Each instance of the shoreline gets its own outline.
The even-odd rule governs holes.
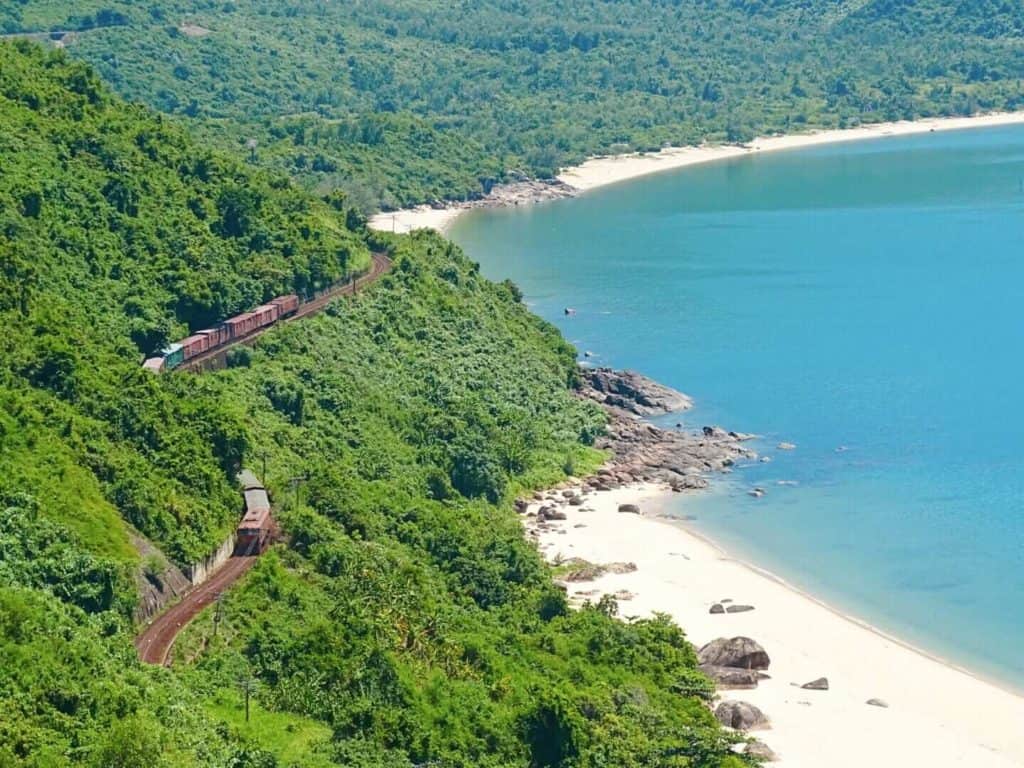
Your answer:
[[[670,515],[661,515],[648,519],[683,530],[687,535],[698,540],[717,552],[721,559],[735,564],[809,601],[858,628],[870,632],[883,640],[897,645],[930,661],[941,665],[1024,701],[1024,689],[985,675],[940,654],[926,649],[889,632],[874,624],[836,606],[805,589],[797,586],[784,577],[745,558],[734,556],[710,535],[698,531],[686,525],[686,520]],[[660,489],[664,493],[669,489]]]
[[[716,161],[760,154],[854,141],[977,128],[1024,124],[1024,111],[991,113],[966,117],[943,117],[870,124],[844,129],[827,129],[804,133],[759,137],[746,144],[705,145],[667,148],[655,153],[635,153],[623,155],[594,157],[577,166],[561,170],[555,186],[570,189],[554,195],[539,195],[533,200],[518,196],[513,202],[501,196],[495,198],[462,203],[451,203],[438,207],[427,205],[390,212],[377,213],[369,219],[368,225],[375,230],[403,233],[422,228],[432,228],[445,235],[459,216],[471,209],[516,205],[569,196],[658,173]]]
[[[536,522],[536,501],[526,510],[528,530],[549,562],[572,556],[592,563],[631,562],[637,566],[633,572],[608,572],[593,579],[563,582],[574,604],[606,594],[621,594],[620,616],[648,616],[657,611],[669,614],[698,648],[716,637],[748,636],[761,643],[772,658],[768,678],[751,690],[719,690],[720,699],[747,701],[759,707],[772,722],[771,727],[751,733],[776,753],[780,764],[789,768],[864,768],[887,765],[1002,767],[1024,764],[1024,736],[1017,735],[1024,713],[1024,697],[1017,691],[909,643],[835,607],[752,562],[731,556],[719,543],[663,512],[674,495],[662,484],[632,483],[602,494],[583,490],[585,506],[563,506],[567,520]],[[753,611],[733,614],[711,614],[708,607],[728,596],[754,605]],[[829,691],[803,690],[799,685],[822,676],[830,678]],[[622,503],[638,504],[644,514],[627,514],[617,511]],[[868,698],[884,698],[888,707],[868,706]]]

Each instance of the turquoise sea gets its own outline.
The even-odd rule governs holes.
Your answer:
[[[511,278],[521,286],[533,311],[554,322],[595,363],[640,370],[695,397],[698,406],[682,418],[689,428],[711,423],[765,436],[755,447],[774,461],[736,469],[713,493],[677,501],[703,534],[836,606],[930,651],[1024,689],[1024,359],[1024,127],[924,134],[768,154],[684,169],[597,190],[577,198],[528,208],[474,212],[457,221],[450,235],[495,279]],[[754,485],[768,490],[760,500],[745,494]],[[792,453],[775,449],[780,440],[798,444]]]

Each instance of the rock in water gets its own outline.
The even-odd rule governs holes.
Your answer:
[[[780,442],[777,447],[780,450],[795,450],[797,446],[795,444],[787,442]]]
[[[715,709],[715,717],[725,726],[739,730],[749,730],[760,727],[767,727],[768,719],[761,710],[752,704],[740,701],[724,701]]]
[[[866,704],[882,708],[888,708],[889,705],[883,700],[876,698],[872,698],[867,700]]]
[[[626,504],[620,504],[618,508],[618,512],[622,513],[635,514],[640,515],[640,510],[637,504],[633,504],[628,503]]]
[[[770,663],[770,658],[764,649],[755,641],[746,637],[735,637],[730,639],[724,638],[715,639],[701,648],[698,652],[698,659],[701,666],[705,664],[724,667],[732,667],[750,670],[768,670]]]
[[[806,683],[801,686],[802,689],[811,690],[829,690],[829,683],[827,678],[823,677],[810,682]]]

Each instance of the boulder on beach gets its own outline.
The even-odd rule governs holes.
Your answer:
[[[569,505],[575,507],[582,506],[584,502],[583,497],[575,496],[569,499]]]
[[[754,705],[744,701],[723,701],[715,710],[715,717],[724,725],[733,729],[745,731],[761,727],[767,727],[769,723],[768,719],[760,709]]]
[[[620,504],[618,507],[618,512],[622,513],[635,514],[640,515],[640,509],[638,505],[630,503],[625,504]]]
[[[709,611],[710,614],[725,614],[725,608],[720,603],[716,603],[712,605]]]
[[[715,682],[720,689],[753,689],[758,687],[760,675],[757,671],[738,668],[702,664],[699,668],[702,673]]]
[[[889,705],[884,700],[876,698],[872,698],[866,701],[867,705],[883,708],[888,708]]]
[[[829,683],[827,678],[823,677],[801,685],[801,688],[807,690],[829,690]]]
[[[728,614],[742,613],[751,611],[755,610],[754,606],[741,604],[737,604],[735,605],[729,605],[725,610]]]
[[[607,565],[605,567],[606,572],[614,574],[626,574],[636,572],[638,569],[636,564],[632,562],[615,562]]]
[[[699,664],[703,664],[725,667],[732,667],[751,670],[767,670],[770,665],[770,658],[763,647],[750,638],[740,636],[731,638],[718,638],[703,646],[698,652]]]
[[[541,521],[554,520],[566,520],[567,516],[565,512],[551,506],[544,506],[537,512],[537,519]]]
[[[747,744],[743,751],[743,753],[760,759],[765,762],[773,762],[778,759],[776,754],[764,743],[756,740],[753,740]]]

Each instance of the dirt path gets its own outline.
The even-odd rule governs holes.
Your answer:
[[[390,270],[392,265],[391,260],[382,253],[373,253],[370,271],[352,282],[337,286],[327,291],[323,294],[301,305],[297,313],[281,322],[290,323],[320,311],[329,303],[339,297],[353,294],[378,279]],[[233,340],[228,344],[197,355],[180,366],[179,370],[188,370],[197,371],[210,368],[222,367],[228,351],[237,346],[251,343],[265,332],[279,326],[278,322],[257,330],[247,335]]]

